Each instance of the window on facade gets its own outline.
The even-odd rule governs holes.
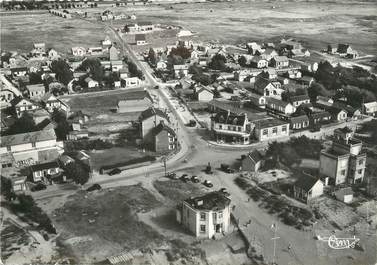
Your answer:
[[[341,170],[341,175],[344,176],[345,176],[346,172],[346,170]]]
[[[359,160],[359,165],[362,165],[364,162],[364,160],[362,159]]]
[[[228,126],[228,130],[231,130],[231,126]]]
[[[241,127],[238,127],[238,131],[240,132],[241,131]]]
[[[200,231],[201,233],[205,233],[206,231],[206,226],[204,225],[200,225]]]
[[[216,221],[217,219],[217,214],[215,213],[213,213],[213,221]]]
[[[201,221],[205,221],[206,219],[206,214],[204,213],[200,213],[200,219]]]
[[[36,147],[36,143],[34,142],[32,142],[32,147]]]
[[[7,151],[11,151],[11,147],[9,146],[7,146]]]
[[[222,129],[222,125],[219,125],[219,129]]]
[[[363,173],[363,169],[359,169],[358,172],[358,174],[362,174]]]
[[[277,134],[277,127],[274,127],[272,130],[273,135],[274,134]]]
[[[223,218],[223,213],[221,212],[218,213],[218,218],[221,219]]]
[[[268,134],[268,130],[266,129],[264,129],[262,133],[263,135],[267,135]]]
[[[282,132],[286,132],[287,130],[287,126],[285,125],[286,126],[282,126]]]

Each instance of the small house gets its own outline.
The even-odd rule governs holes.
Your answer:
[[[256,150],[254,150],[246,155],[241,161],[241,170],[243,171],[254,172],[258,172],[263,162],[263,157],[259,151],[255,149]]]
[[[41,181],[43,182],[47,182],[49,181],[49,177],[59,174],[60,170],[59,164],[55,161],[51,162],[49,162],[45,163],[37,164],[30,166],[30,170],[32,175],[32,178],[33,182],[37,182]]]
[[[208,102],[212,100],[214,96],[213,92],[207,87],[203,86],[200,86],[200,87],[196,89],[196,96],[198,101],[201,101]]]
[[[284,56],[274,56],[276,57],[272,58],[270,62],[271,66],[276,68],[277,69],[287,68],[289,65],[289,61],[288,57]]]
[[[294,193],[294,197],[299,200],[303,201],[307,203],[312,199],[320,196],[323,194],[324,186],[323,182],[321,180],[309,175],[303,174],[294,184],[293,189]]]
[[[296,130],[305,129],[309,127],[309,119],[307,115],[300,115],[302,116],[291,117],[290,120],[290,128],[294,130]]]
[[[178,141],[175,133],[173,129],[161,122],[160,124],[156,126],[153,130],[154,139],[153,144],[153,151],[160,153],[165,153],[177,149],[178,145]]]
[[[123,81],[124,79],[125,87],[128,88],[137,87],[141,85],[142,81],[137,77],[129,77],[125,78],[122,78]]]
[[[351,187],[346,187],[348,188],[342,188],[334,192],[334,194],[337,200],[341,201],[345,203],[351,203],[353,199],[353,192]]]
[[[90,77],[88,77],[84,79],[85,82],[87,87],[90,88],[94,88],[99,86],[99,83],[95,80],[94,80]]]
[[[363,105],[363,109],[365,114],[371,116],[375,116],[377,112],[377,101],[373,101],[373,102],[364,103]]]
[[[26,182],[27,178],[26,176],[15,176],[17,177],[12,177],[11,180],[12,188],[13,192],[22,192],[27,190],[27,186]]]
[[[256,68],[264,68],[268,67],[268,61],[261,56],[255,56],[251,59],[250,63],[251,65],[252,66]]]
[[[143,34],[136,34],[135,37],[135,41],[136,45],[140,46],[141,45],[145,45],[147,44],[145,35]]]
[[[33,99],[38,99],[42,97],[45,93],[45,88],[43,84],[35,84],[33,85],[28,85],[26,86],[29,93],[30,98]]]
[[[310,99],[308,95],[299,95],[297,96],[291,96],[290,98],[290,102],[291,102],[293,106],[297,108],[298,107],[302,104],[308,104],[310,103]]]
[[[181,65],[175,65],[173,66],[174,72],[175,77],[180,79],[181,78],[182,78],[188,75],[188,73],[189,65],[185,64]]]
[[[296,107],[294,107],[291,103],[280,100],[275,98],[269,97],[267,98],[266,99],[266,108],[275,112],[279,112],[285,114],[285,115],[289,115],[295,112],[296,111]]]
[[[81,57],[86,55],[86,49],[83,47],[72,47],[71,49],[73,56]]]

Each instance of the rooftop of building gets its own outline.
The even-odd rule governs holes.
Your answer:
[[[44,130],[25,133],[11,135],[3,136],[1,138],[1,145],[2,147],[11,146],[35,142],[47,141],[50,140],[56,140],[56,135],[54,130],[52,129],[48,129],[50,130]]]
[[[310,191],[315,184],[316,184],[319,179],[313,176],[305,174],[302,174],[296,182],[295,182],[294,186],[298,187],[306,191],[306,192]]]
[[[216,191],[214,191],[198,197],[186,199],[184,202],[188,204],[193,208],[197,210],[206,210],[211,211],[209,210],[215,211],[222,210],[228,206],[229,206],[231,200],[225,196],[222,192]]]
[[[279,120],[280,119],[270,118],[270,119],[266,119],[257,121],[256,124],[260,129],[273,127],[278,126],[289,124],[287,122]]]

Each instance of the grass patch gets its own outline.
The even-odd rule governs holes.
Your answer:
[[[120,187],[113,190],[107,189],[89,194],[83,191],[81,191],[71,196],[62,208],[56,210],[54,220],[64,231],[70,235],[79,236],[95,236],[102,240],[119,244],[127,250],[144,248],[154,244],[160,245],[163,241],[164,237],[147,225],[138,220],[136,213],[149,211],[154,208],[161,206],[160,202],[147,190],[139,185]]]
[[[203,194],[202,190],[196,185],[189,183],[182,182],[181,180],[168,180],[166,181],[155,181],[153,184],[156,189],[164,196],[166,197],[172,201],[177,203],[182,201],[192,196],[195,197]]]

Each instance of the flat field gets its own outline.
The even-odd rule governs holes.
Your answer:
[[[341,3],[325,2],[289,2],[277,1],[273,3],[265,1],[254,1],[252,2],[203,3],[173,5],[147,7],[131,11],[136,14],[138,20],[180,26],[196,33],[199,38],[205,41],[212,40],[218,40],[225,43],[236,44],[242,41],[261,40],[270,40],[277,37],[290,36],[302,39],[306,47],[319,50],[326,48],[328,43],[349,43],[356,48],[367,54],[376,54],[377,48],[377,4],[370,2],[345,1]],[[117,11],[129,11],[125,8],[117,8]]]
[[[100,41],[104,39],[105,33],[103,25],[97,23],[93,23],[82,20],[74,19],[65,19],[48,14],[27,14],[7,16],[1,16],[1,50],[17,50],[23,52],[27,52],[31,50],[34,43],[44,42],[48,48],[53,48],[59,52],[65,53],[70,52],[70,48],[75,46],[94,47],[101,45]]]

